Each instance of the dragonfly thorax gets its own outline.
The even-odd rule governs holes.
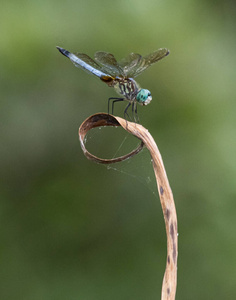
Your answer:
[[[152,99],[150,91],[146,89],[141,89],[135,80],[131,78],[118,78],[114,81],[113,86],[118,94],[125,97],[126,100],[131,101],[131,102],[136,101],[141,105],[145,105],[149,104]]]
[[[119,95],[124,96],[126,100],[130,101],[134,101],[140,89],[138,85],[135,81],[135,80],[128,78],[116,78],[116,79],[113,84],[113,86],[116,91]]]

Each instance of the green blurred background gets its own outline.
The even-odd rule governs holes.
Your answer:
[[[112,52],[119,60],[131,52],[137,52],[145,55],[161,47],[170,49],[170,55],[147,70],[138,79],[138,83],[152,91],[153,101],[148,107],[139,107],[139,115],[142,123],[152,134],[161,152],[175,199],[179,225],[179,246],[177,299],[236,299],[236,156],[236,141],[235,137],[236,119],[236,91],[235,76],[236,58],[235,17],[236,7],[234,1],[188,1],[130,0],[110,1],[106,0],[68,1],[1,1],[0,22],[0,100],[1,143],[0,170],[1,174],[0,203],[1,220],[0,233],[0,299],[34,300],[43,299],[84,299],[88,300],[125,299],[160,299],[166,256],[166,240],[164,223],[161,208],[155,187],[155,181],[148,153],[144,151],[134,159],[110,169],[86,160],[80,148],[77,131],[82,121],[91,114],[107,110],[107,98],[117,95],[98,79],[76,68],[55,49],[56,44],[73,52],[84,52],[91,56],[99,50]],[[103,135],[97,131],[90,137],[101,153],[105,153]],[[117,128],[113,130],[106,145],[113,147],[113,141],[121,134]],[[116,113],[122,116],[123,105],[116,104]]]

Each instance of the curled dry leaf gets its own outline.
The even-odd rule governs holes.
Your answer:
[[[135,155],[137,154],[143,149],[144,143],[141,141],[140,145],[134,150],[131,152],[123,156],[111,159],[103,159],[96,156],[87,151],[84,142],[85,137],[88,131],[92,129],[97,127],[108,126],[113,126],[117,127],[122,125],[116,120],[116,118],[111,115],[101,113],[90,116],[82,124],[79,129],[79,135],[81,147],[84,153],[87,158],[94,161],[95,162],[103,164],[108,164],[120,162],[130,158]]]
[[[151,156],[158,189],[159,195],[164,217],[167,237],[167,255],[166,268],[163,280],[161,300],[174,300],[175,298],[177,283],[177,265],[178,245],[177,218],[175,206],[172,192],[168,180],[161,155],[155,142],[150,133],[142,125],[127,121],[122,118],[103,113],[99,113],[91,116],[82,123],[79,130],[79,136],[82,149],[87,158],[96,162],[101,163],[108,164],[122,161],[135,155],[141,151],[144,145],[149,151]],[[88,152],[84,144],[84,139],[88,131],[93,128],[102,126],[122,126],[125,130],[138,138],[141,142],[140,146],[127,155],[112,159],[101,159]]]

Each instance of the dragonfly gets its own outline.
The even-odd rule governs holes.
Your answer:
[[[140,74],[149,67],[169,54],[169,50],[165,48],[161,48],[145,56],[135,53],[131,53],[125,58],[118,62],[115,58],[113,54],[106,52],[101,52],[103,51],[96,52],[93,59],[86,54],[82,53],[72,53],[58,46],[56,48],[65,56],[70,59],[73,64],[77,67],[83,69],[89,73],[98,77],[110,87],[113,87],[120,97],[112,97],[108,99],[108,115],[110,111],[110,101],[112,101],[112,115],[114,110],[114,103],[120,101],[129,101],[124,111],[124,116],[127,121],[127,117],[131,119],[128,113],[128,110],[131,105],[132,109],[132,112],[134,120],[138,120],[137,109],[137,104],[144,106],[148,105],[152,99],[151,92],[147,89],[141,88],[134,78]]]

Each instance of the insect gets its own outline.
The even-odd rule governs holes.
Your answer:
[[[138,118],[137,111],[137,103],[144,106],[150,103],[152,99],[151,93],[149,90],[140,88],[138,84],[133,78],[139,75],[150,66],[169,54],[169,50],[165,48],[162,48],[150,54],[145,56],[135,53],[131,53],[124,59],[118,62],[112,54],[107,52],[96,52],[93,59],[86,54],[82,53],[76,53],[74,54],[62,48],[57,46],[57,48],[62,54],[70,59],[75,66],[83,69],[89,73],[98,77],[110,87],[114,87],[115,91],[122,97],[112,97],[108,99],[108,114],[110,110],[110,101],[112,101],[112,115],[114,108],[114,103],[116,102],[125,100],[129,102],[124,111],[124,117],[130,117],[127,111],[131,105],[133,115],[135,122]]]

